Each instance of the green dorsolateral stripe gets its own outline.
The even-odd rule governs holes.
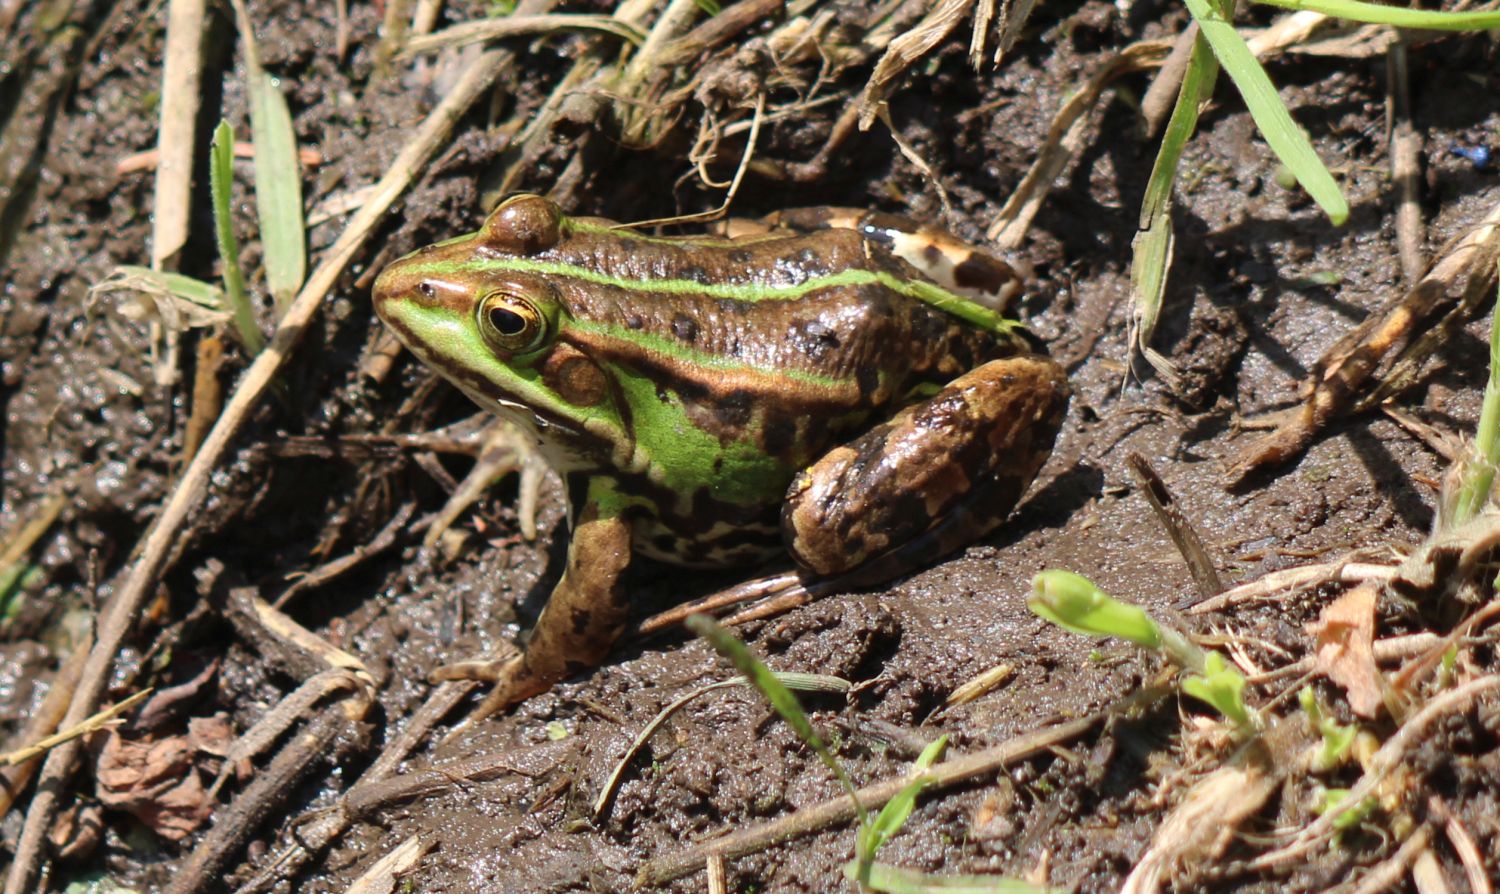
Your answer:
[[[726,355],[709,353],[685,347],[681,342],[664,337],[612,325],[571,318],[564,324],[564,328],[636,345],[648,351],[680,359],[696,367],[732,372],[738,371],[751,372],[821,388],[836,389],[853,383],[853,378],[837,378],[794,369],[759,367]]]
[[[566,328],[615,341],[630,343],[649,351],[674,357],[696,366],[726,371],[744,371],[829,389],[839,389],[852,381],[798,370],[761,368],[730,357],[695,350],[669,339],[616,326],[570,318],[562,325]],[[436,367],[448,366],[447,357],[456,356],[493,358],[492,352],[473,327],[459,315],[442,309],[425,308],[413,303],[394,306],[391,311],[407,325],[420,331],[424,339],[437,347],[426,360]],[[465,364],[469,368],[492,379],[497,372],[512,373],[517,365],[495,362],[495,369],[484,369],[472,364]]]
[[[702,283],[686,279],[637,280],[618,277],[559,262],[516,258],[488,260],[481,259],[459,263],[443,262],[413,266],[409,272],[419,275],[441,276],[511,271],[572,278],[588,283],[634,291],[645,291],[679,295],[698,295],[746,302],[794,300],[812,292],[827,288],[876,284],[925,303],[991,332],[1008,333],[1020,328],[1020,324],[931,283],[902,279],[884,271],[851,269],[825,276],[811,278],[795,285],[779,287],[747,284]]]

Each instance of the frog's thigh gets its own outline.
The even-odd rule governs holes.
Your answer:
[[[853,442],[835,448],[794,480],[783,510],[783,534],[794,557],[806,568],[820,575],[844,574],[889,553],[935,529],[941,529],[936,544],[946,550],[979,537],[1003,521],[1044,463],[1064,416],[1070,391],[1064,372],[1056,363],[1042,356],[1026,355],[992,361],[954,380],[934,397],[906,408]]]
[[[552,685],[568,677],[601,664],[625,627],[627,609],[623,578],[631,557],[631,535],[629,523],[619,516],[602,517],[590,506],[581,513],[569,546],[566,569],[538,619],[524,652],[500,668],[496,685],[475,716],[483,716],[549,689]]]

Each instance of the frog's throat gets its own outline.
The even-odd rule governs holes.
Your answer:
[[[576,445],[585,440],[589,440],[590,436],[574,427],[542,416],[523,403],[477,393],[459,384],[460,390],[482,408],[515,426],[535,443],[546,462],[560,473],[594,467],[598,460],[592,460]]]

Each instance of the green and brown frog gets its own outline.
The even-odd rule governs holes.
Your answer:
[[[605,220],[567,216],[546,197],[519,194],[498,206],[478,232],[424,248],[386,267],[374,284],[375,309],[409,349],[482,406],[531,432],[566,484],[572,530],[565,569],[521,654],[506,661],[480,714],[520,701],[603,661],[628,620],[625,574],[636,555],[692,568],[752,563],[789,553],[804,576],[865,586],[903,574],[990,531],[1004,520],[1048,457],[1070,397],[1066,375],[1022,326],[988,307],[1017,290],[1014,270],[946,235],[883,216],[816,208],[786,213],[746,236],[662,237],[635,234]]]

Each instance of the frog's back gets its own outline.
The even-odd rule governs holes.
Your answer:
[[[983,361],[1019,350],[1016,340],[981,330],[907,293],[902,287],[920,277],[911,267],[851,230],[828,230],[810,234],[776,234],[741,240],[660,239],[592,233],[589,220],[573,222],[580,230],[555,250],[559,264],[598,272],[588,279],[561,283],[562,300],[572,316],[597,335],[592,348],[615,350],[621,359],[669,379],[694,380],[722,394],[777,395],[812,412],[872,410],[900,401],[916,382],[943,382]]]

